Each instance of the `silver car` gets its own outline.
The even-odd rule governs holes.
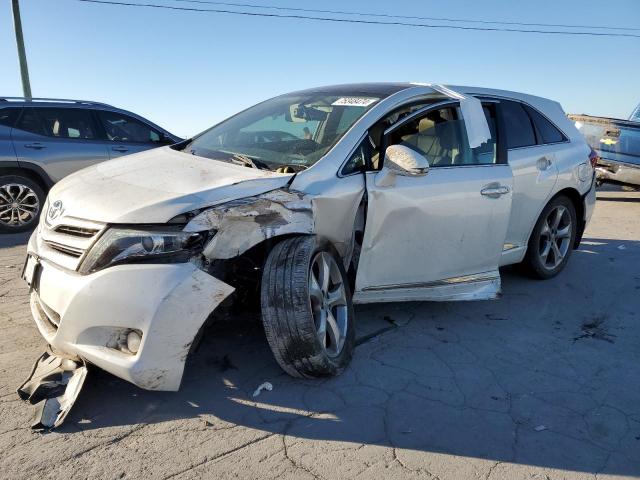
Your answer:
[[[479,300],[497,298],[501,287],[499,266],[523,262],[536,278],[551,278],[563,269],[580,240],[595,205],[594,172],[587,144],[556,102],[529,95],[482,88],[400,83],[331,86],[287,94],[257,104],[187,141],[94,166],[67,177],[51,190],[41,222],[29,241],[24,277],[32,288],[31,309],[38,328],[57,356],[76,361],[66,372],[90,362],[147,390],[178,390],[187,356],[205,323],[225,299],[232,298],[243,307],[250,298],[259,298],[267,340],[280,367],[295,377],[338,375],[348,364],[354,348],[355,326],[353,304],[374,302]],[[42,361],[51,365],[50,353]]]
[[[32,229],[37,223],[46,194],[52,185],[67,175],[87,166],[121,156],[177,142],[181,139],[136,114],[102,103],[78,100],[47,99],[35,98],[28,101],[19,97],[0,97],[0,233],[14,233]]]

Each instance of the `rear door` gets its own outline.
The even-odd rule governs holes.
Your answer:
[[[499,106],[506,135],[508,154],[508,162],[513,173],[513,201],[509,225],[504,245],[505,257],[503,263],[512,263],[511,255],[520,256],[527,246],[529,236],[542,210],[551,196],[558,177],[558,163],[564,159],[557,155],[564,155],[563,150],[557,145],[567,141],[560,131],[538,112],[521,103],[507,100],[501,100]]]
[[[443,300],[491,298],[497,294],[500,284],[498,268],[511,208],[512,174],[497,136],[495,105],[487,104],[485,109],[493,139],[474,149],[469,148],[463,120],[457,101],[408,117],[386,132],[383,145],[401,144],[413,149],[428,159],[431,168],[426,176],[396,176],[393,186],[379,186],[375,178],[385,172],[370,172],[366,174],[368,205],[365,232],[357,274],[354,301],[362,303],[368,302],[414,300]]]
[[[59,107],[25,107],[12,130],[12,140],[19,162],[35,164],[43,169],[55,183],[67,175],[80,169],[108,159],[108,155],[103,141],[98,135],[96,125],[89,110],[81,108]]]
[[[97,117],[101,128],[104,130],[107,141],[106,145],[111,159],[154,148],[170,143],[166,141],[162,133],[144,122],[129,115],[117,112],[102,110],[96,110]]]

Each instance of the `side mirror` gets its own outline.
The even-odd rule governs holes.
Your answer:
[[[164,145],[172,145],[176,143],[173,139],[163,132],[160,133],[160,138],[158,142],[159,144]]]
[[[423,176],[427,174],[429,169],[429,164],[427,159],[413,150],[403,145],[391,145],[386,150],[384,160],[384,166],[376,176],[375,180],[375,184],[380,187],[385,187],[394,185],[396,175],[407,176]]]
[[[391,145],[386,150],[384,160],[384,165],[395,172],[397,175],[410,176],[423,176],[427,174],[429,169],[429,164],[426,158],[410,148],[402,145]]]

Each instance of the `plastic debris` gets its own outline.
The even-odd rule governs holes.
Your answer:
[[[547,427],[543,425],[539,425],[534,428],[534,430],[538,432],[543,431],[547,429]]]
[[[28,379],[18,388],[17,392],[20,398],[36,406],[36,413],[34,422],[31,427],[36,430],[49,430],[61,425],[71,409],[81,390],[87,374],[87,368],[83,360],[77,361],[58,356],[49,350],[41,355],[36,362]]]
[[[616,248],[619,250],[626,250],[626,246],[621,244],[622,245],[620,245]]]
[[[252,396],[255,398],[255,397],[259,396],[262,391],[263,390],[272,391],[273,389],[273,385],[269,382],[265,382],[260,385],[259,385],[255,391],[254,391]]]

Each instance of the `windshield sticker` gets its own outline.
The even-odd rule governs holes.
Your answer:
[[[332,103],[332,106],[346,106],[367,107],[371,105],[379,100],[379,98],[365,97],[342,97]]]

